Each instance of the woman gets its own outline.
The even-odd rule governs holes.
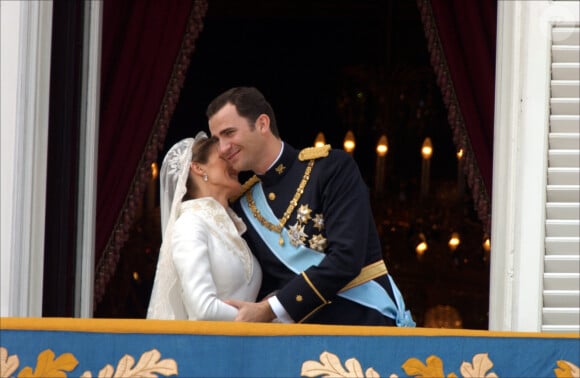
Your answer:
[[[237,177],[218,153],[217,139],[208,137],[201,131],[194,139],[190,138],[180,141],[171,148],[164,159],[160,172],[161,190],[161,215],[163,238],[147,318],[160,319],[223,320],[234,320],[239,310],[223,302],[228,299],[255,301],[261,283],[262,273],[258,263],[241,236],[246,230],[246,226],[228,205],[228,199],[237,194],[241,189]]]

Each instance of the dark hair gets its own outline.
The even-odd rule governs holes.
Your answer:
[[[203,164],[206,164],[212,151],[212,147],[216,146],[218,142],[217,138],[212,136],[206,139],[203,139],[193,144],[192,149],[192,158],[191,162],[195,162]],[[198,189],[194,181],[191,172],[187,178],[186,186],[187,190],[183,197],[182,201],[184,201],[195,198],[195,193]]]
[[[224,92],[211,101],[206,110],[206,115],[208,119],[214,115],[228,103],[234,105],[239,115],[245,118],[254,126],[257,119],[261,114],[266,114],[270,119],[270,129],[273,135],[279,138],[279,133],[274,112],[271,106],[260,91],[253,87],[235,87]]]

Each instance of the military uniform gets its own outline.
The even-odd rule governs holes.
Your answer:
[[[379,239],[371,212],[368,190],[353,159],[343,150],[333,150],[329,147],[304,149],[300,152],[285,143],[282,155],[269,171],[248,181],[245,186],[245,194],[232,205],[248,225],[248,230],[244,236],[260,263],[263,271],[262,296],[275,292],[278,299],[293,320],[297,322],[328,324],[394,325],[396,321],[375,310],[341,297],[336,294],[359,274],[363,267],[379,263],[384,267]],[[281,244],[303,245],[325,254],[319,264],[311,267],[299,274],[287,268],[264,242],[252,223],[258,221],[268,228],[267,232],[279,233],[280,226],[267,221],[256,207],[251,205],[252,213],[242,211],[241,200],[251,192],[250,188],[259,178],[265,197],[276,218],[288,231],[286,241],[280,240]],[[375,281],[393,298],[393,291],[388,276],[382,273]],[[250,194],[249,201],[254,204]]]

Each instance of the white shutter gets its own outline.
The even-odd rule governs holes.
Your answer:
[[[542,332],[580,332],[580,326],[580,29],[579,25],[569,26],[554,25],[552,31],[552,67],[550,105],[550,120],[548,142],[548,154],[544,266],[542,328]]]

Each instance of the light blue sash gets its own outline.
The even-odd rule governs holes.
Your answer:
[[[271,251],[285,266],[296,274],[300,274],[312,266],[318,265],[326,255],[302,245],[296,247],[291,244],[287,230],[283,227],[280,235],[268,229],[253,216],[246,197],[242,196],[241,201],[242,208],[253,227]],[[391,298],[382,286],[372,280],[339,293],[338,295],[367,307],[375,309],[384,315],[395,320],[397,325],[401,327],[414,327],[415,323],[412,319],[410,312],[405,310],[404,302],[401,294],[391,277],[387,274],[394,294],[396,303]],[[278,225],[279,221],[268,205],[260,181],[250,189],[257,209],[268,222]],[[280,237],[284,239],[284,245],[279,244]]]

